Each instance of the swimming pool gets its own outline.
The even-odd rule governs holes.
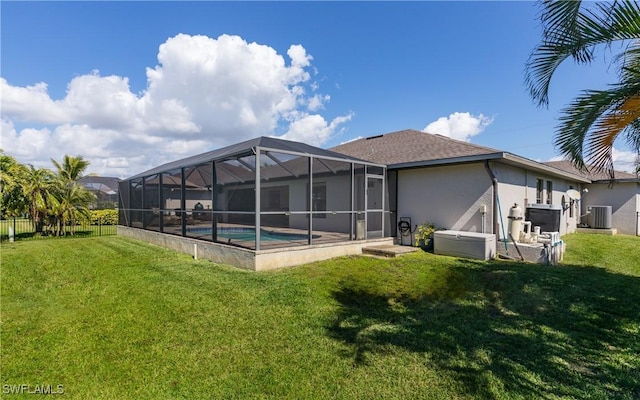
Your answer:
[[[246,227],[217,227],[217,234],[218,240],[255,241],[255,228]],[[303,240],[307,240],[308,235],[291,233],[278,232],[261,229],[260,232],[260,241],[282,241]],[[212,232],[212,228],[208,227],[201,227],[199,228],[187,228],[187,233],[210,236]]]

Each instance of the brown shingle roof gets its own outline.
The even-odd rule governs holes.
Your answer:
[[[568,172],[579,175],[594,181],[603,180],[611,180],[610,176],[604,172],[598,172],[594,171],[590,172],[585,172],[581,171],[574,166],[570,161],[563,160],[559,161],[553,161],[545,162],[544,164],[557,168],[563,171]],[[615,179],[630,179],[637,178],[637,176],[633,174],[627,172],[621,171],[614,171]]]
[[[434,134],[409,129],[352,141],[342,144],[331,149],[333,151],[345,154],[349,156],[387,165],[392,165],[435,160],[500,153],[502,151],[465,142]]]
[[[588,183],[589,179],[571,172],[566,171],[507,152],[449,138],[444,136],[408,129],[344,143],[331,149],[333,151],[345,154],[349,156],[382,164],[386,164],[390,169],[399,169],[415,167],[441,165],[490,160],[559,176],[580,182]]]

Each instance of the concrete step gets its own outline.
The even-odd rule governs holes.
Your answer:
[[[362,247],[362,253],[366,255],[371,255],[376,256],[393,258],[399,255],[410,253],[420,249],[415,247],[410,246],[388,245],[378,245],[376,246]]]

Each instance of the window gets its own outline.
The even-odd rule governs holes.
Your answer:
[[[551,181],[547,181],[547,187],[546,200],[546,204],[552,204],[553,183],[552,181]]]
[[[326,183],[314,183],[312,193],[312,211],[319,211],[323,212],[326,211],[326,199],[327,201],[326,192]],[[313,214],[313,218],[326,219],[326,213],[319,213],[317,214]]]
[[[536,182],[536,202],[537,204],[541,204],[544,202],[543,201],[544,181],[541,179],[537,179]]]
[[[574,199],[570,199],[569,202],[570,207],[569,208],[569,217],[572,218],[574,217],[574,209],[576,205],[576,201]],[[570,191],[572,189],[574,189],[574,187],[575,186],[571,185],[569,187]]]
[[[268,208],[270,209],[277,210],[281,208],[280,203],[280,192],[278,191],[269,191],[268,194]]]

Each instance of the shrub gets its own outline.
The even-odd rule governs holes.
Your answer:
[[[434,225],[429,222],[425,222],[417,227],[416,231],[414,235],[415,241],[415,247],[421,247],[424,249],[428,249],[432,248],[433,244],[432,240],[433,234],[437,229]]]
[[[88,222],[93,225],[117,225],[118,221],[118,209],[102,209],[98,210],[90,210],[89,220],[82,221],[86,223]]]

